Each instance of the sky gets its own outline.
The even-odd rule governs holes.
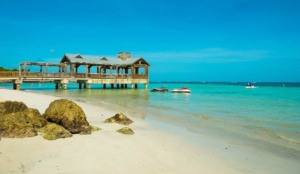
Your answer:
[[[295,0],[161,0],[76,0],[0,0],[0,65],[9,68],[18,68],[19,62],[30,61],[58,63],[65,53],[79,53],[85,55],[116,56],[118,52],[123,51],[131,52],[133,57],[143,57],[150,65],[150,81],[213,81],[236,82],[240,81],[247,82],[300,82],[300,1]]]

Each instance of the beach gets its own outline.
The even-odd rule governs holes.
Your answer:
[[[0,144],[0,174],[13,173],[84,173],[162,173],[196,173],[200,172],[209,173],[220,173],[220,171],[227,171],[230,173],[237,173],[237,170],[232,167],[226,166],[222,161],[211,154],[192,145],[183,137],[158,130],[152,127],[143,120],[135,119],[131,127],[136,133],[132,136],[119,134],[114,131],[122,127],[120,125],[103,123],[105,119],[115,114],[115,112],[99,107],[92,106],[79,102],[75,102],[84,109],[90,124],[103,129],[90,135],[76,135],[71,138],[61,139],[53,141],[48,141],[39,136],[31,138],[15,139],[2,138]],[[6,100],[23,101],[28,107],[37,108],[42,114],[50,103],[59,98],[50,96],[19,91],[15,91],[4,89],[0,89],[0,96],[1,100]]]
[[[82,107],[87,117],[88,122],[92,125],[100,127],[103,130],[95,132],[90,135],[75,135],[70,138],[60,139],[52,141],[45,140],[39,135],[35,137],[19,139],[13,138],[2,138],[0,142],[0,174],[13,173],[26,173],[30,174],[47,173],[100,173],[143,173],[148,174],[199,173],[297,173],[299,170],[298,161],[294,159],[279,157],[275,154],[263,152],[249,146],[241,146],[237,142],[225,141],[223,139],[211,138],[203,134],[189,131],[183,127],[165,123],[157,120],[145,120],[141,118],[135,117],[125,112],[125,114],[135,122],[128,127],[133,128],[135,135],[125,135],[117,133],[116,130],[122,127],[121,125],[104,123],[104,120],[112,116],[117,112],[124,112],[119,110],[111,110],[101,106],[94,106],[74,100],[78,105]],[[23,101],[28,107],[37,108],[42,114],[51,102],[60,98],[47,95],[21,91],[15,91],[7,89],[0,89],[0,100],[4,100]]]

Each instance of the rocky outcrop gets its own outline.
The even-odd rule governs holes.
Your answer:
[[[71,137],[72,133],[89,134],[95,131],[101,130],[101,128],[90,126],[82,109],[82,108],[73,102],[68,100],[63,99],[61,100],[57,100],[52,102],[46,110],[42,117],[37,109],[32,109],[27,107],[24,103],[12,101],[0,102],[0,137],[11,138],[17,138],[32,137],[38,135],[38,131],[42,133],[44,138],[48,140],[54,140],[60,138],[64,138]]]
[[[131,128],[125,127],[122,128],[116,131],[123,134],[132,135],[134,134],[134,132]]]
[[[117,123],[123,125],[131,125],[129,124],[133,123],[133,121],[127,117],[122,113],[117,113],[116,115],[112,117],[105,120],[104,122],[107,123]]]
[[[53,123],[48,123],[47,125],[40,129],[40,131],[44,134],[43,137],[44,138],[48,140],[55,140],[59,138],[63,138],[72,137],[72,134],[67,130],[63,127]]]
[[[28,108],[23,102],[13,101],[3,101],[5,102],[0,102],[0,115],[3,114],[15,113],[16,112],[23,111]]]
[[[72,133],[75,133],[90,134],[92,129],[88,122],[87,121],[86,116],[82,108],[75,103],[71,101],[64,99],[59,99],[61,100],[56,100],[51,103],[43,115],[46,120],[50,122],[55,123],[62,126]]]
[[[37,109],[33,109],[29,108],[22,111],[17,112],[13,113],[5,114],[0,115],[0,135],[1,137],[14,138],[18,138],[31,137],[36,136],[39,129],[46,125],[47,121],[43,118]],[[24,105],[20,104],[21,107],[10,107],[15,109],[13,109],[9,111],[15,110],[19,110],[16,108],[24,108]]]

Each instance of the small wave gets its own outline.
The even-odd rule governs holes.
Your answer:
[[[192,113],[194,114],[190,114],[192,115],[200,118],[204,120],[208,120],[212,118],[211,117],[207,115],[202,114],[198,114]]]
[[[277,138],[287,141],[290,143],[299,144],[300,146],[300,141],[294,140],[296,139],[290,138],[282,135],[278,135],[277,133],[276,138]]]
[[[173,110],[173,108],[165,106],[153,105],[151,107],[156,109],[163,110]]]

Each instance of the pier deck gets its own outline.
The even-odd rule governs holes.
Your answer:
[[[55,82],[57,90],[59,88],[67,89],[67,84],[77,82],[80,89],[83,83],[84,88],[90,88],[91,84],[103,84],[105,89],[109,83],[113,89],[115,84],[118,88],[120,84],[122,88],[127,88],[127,85],[130,85],[130,88],[137,88],[137,84],[143,84],[146,89],[149,83],[148,72],[149,64],[142,58],[131,58],[131,54],[129,53],[120,52],[117,59],[112,60],[108,58],[99,56],[87,56],[76,54],[65,54],[60,63],[59,64],[49,63],[28,62],[24,62],[19,65],[19,71],[6,71],[0,72],[0,82],[8,82],[13,83],[13,88],[19,90],[22,83],[25,82]],[[27,69],[32,66],[39,70],[37,72]],[[82,66],[84,70],[79,71],[79,66]],[[51,67],[53,71],[48,71]],[[54,67],[57,70],[53,70]]]

